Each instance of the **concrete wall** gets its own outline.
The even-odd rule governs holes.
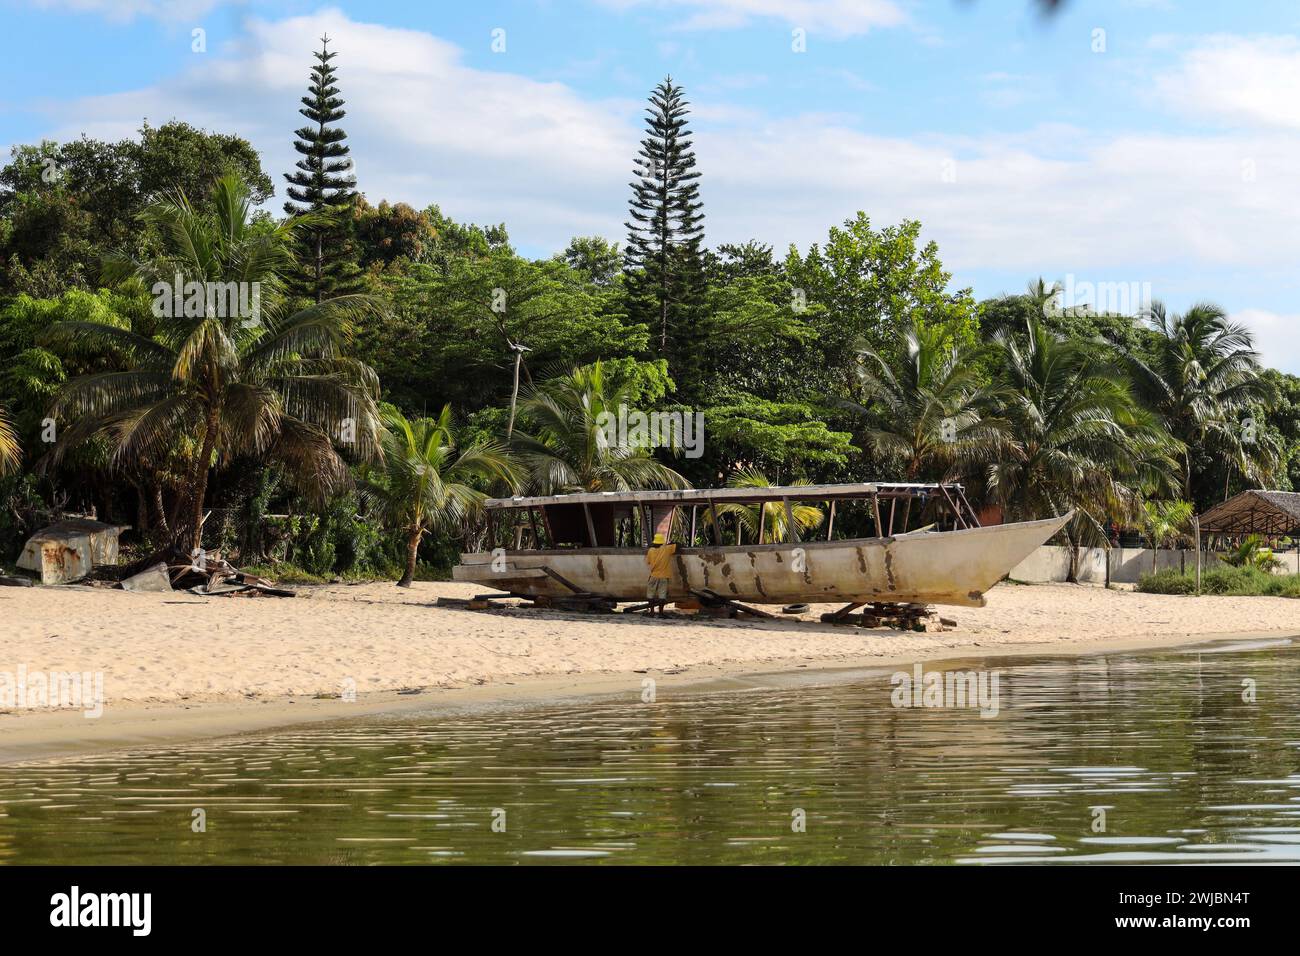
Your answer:
[[[1111,583],[1136,583],[1140,575],[1152,572],[1152,550],[1144,548],[1113,548],[1108,551],[1101,549],[1082,549],[1079,554],[1078,579],[1081,583],[1105,584],[1107,564],[1109,560]],[[1063,582],[1067,580],[1070,564],[1070,551],[1061,546],[1041,546],[1009,573],[1011,579],[1030,583]],[[1194,571],[1196,555],[1194,550],[1162,550],[1156,553],[1156,570],[1168,569]],[[1275,555],[1283,562],[1277,573],[1300,573],[1300,559],[1296,552],[1280,552]],[[1218,565],[1222,562],[1217,554],[1207,554],[1203,563],[1203,571]]]

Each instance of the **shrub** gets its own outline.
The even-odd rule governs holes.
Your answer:
[[[1202,593],[1215,595],[1300,597],[1300,575],[1276,575],[1253,567],[1218,567],[1202,572]],[[1140,577],[1136,590],[1144,593],[1195,594],[1195,575],[1169,569]]]

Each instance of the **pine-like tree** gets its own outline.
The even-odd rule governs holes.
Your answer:
[[[703,220],[694,152],[687,128],[688,103],[682,98],[683,90],[668,77],[653,90],[647,110],[646,134],[636,159],[627,227],[628,239],[624,257],[629,318],[658,332],[660,355],[668,359],[681,374],[698,344],[691,341],[702,312],[706,290],[701,251]]]
[[[298,248],[299,272],[288,281],[292,292],[319,301],[359,290],[362,281],[354,244],[351,240],[355,181],[344,129],[334,125],[345,116],[344,102],[334,84],[335,70],[329,62],[338,54],[328,51],[328,36],[324,36],[312,70],[308,95],[303,97],[299,112],[311,122],[296,131],[295,149],[301,155],[294,173],[284,174],[289,183],[284,211],[291,216],[306,213],[329,217],[330,223],[301,230]]]

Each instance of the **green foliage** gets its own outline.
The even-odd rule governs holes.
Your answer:
[[[1212,595],[1300,597],[1300,575],[1279,575],[1254,567],[1219,567],[1202,571],[1202,593]],[[1195,595],[1196,582],[1193,574],[1182,573],[1173,569],[1167,569],[1156,574],[1142,575],[1135,589],[1144,593]]]
[[[810,363],[809,372],[822,378],[822,392],[856,395],[853,355],[864,347],[890,356],[901,340],[901,332],[918,319],[945,330],[956,339],[974,337],[977,309],[969,290],[948,291],[950,276],[942,267],[935,242],[920,245],[920,223],[911,220],[879,230],[873,229],[867,216],[860,212],[841,227],[831,227],[826,244],[813,244],[802,257],[792,245],[784,266],[790,284],[805,295],[807,303],[818,307],[808,315],[818,342],[816,358]]]
[[[1173,500],[1169,501],[1143,501],[1140,519],[1143,533],[1154,550],[1168,546],[1186,531],[1194,514],[1194,509],[1191,502]]]
[[[997,398],[1012,441],[1010,454],[1002,456],[987,469],[988,491],[1015,518],[1038,518],[1075,509],[1074,539],[1099,538],[1107,515],[1134,518],[1140,494],[1161,492],[1167,488],[1175,465],[1171,456],[1177,446],[1159,426],[1153,415],[1141,407],[1107,354],[1093,343],[1059,337],[1031,317],[1024,342],[1003,331],[996,338],[999,351]]]
[[[371,206],[359,195],[356,200],[355,229],[359,253],[359,263],[363,268],[383,270],[392,269],[400,271],[406,264],[431,261],[439,242],[439,235],[429,211],[418,211],[405,203],[391,204],[384,200],[376,207]]]
[[[1270,571],[1281,566],[1281,561],[1276,558],[1262,536],[1257,534],[1251,534],[1244,537],[1223,556],[1223,561],[1233,567],[1257,569],[1263,571]]]
[[[1203,458],[1218,457],[1229,462],[1252,482],[1267,482],[1281,452],[1259,423],[1276,398],[1272,382],[1262,374],[1248,329],[1228,320],[1223,309],[1208,303],[1197,304],[1182,315],[1170,315],[1159,302],[1150,311],[1151,335],[1146,355],[1131,349],[1122,352],[1133,388],[1144,404],[1155,412],[1168,432],[1182,443],[1182,496],[1206,506],[1220,498],[1202,492],[1193,497],[1195,479],[1206,470]]]
[[[210,469],[214,461],[240,456],[284,461],[304,492],[323,496],[347,487],[347,472],[335,438],[363,459],[373,451],[378,420],[374,405],[378,388],[371,369],[341,354],[350,326],[358,317],[383,311],[379,304],[363,297],[341,297],[283,317],[278,307],[276,270],[284,265],[294,226],[286,223],[269,234],[250,223],[248,187],[231,175],[215,185],[211,214],[192,207],[183,193],[150,207],[144,215],[168,241],[161,256],[139,262],[122,253],[113,261],[117,274],[148,283],[179,273],[184,281],[267,282],[267,300],[258,316],[213,308],[211,300],[200,314],[159,314],[152,329],[81,320],[57,322],[46,335],[51,343],[74,354],[88,348],[123,357],[123,368],[77,376],[62,388],[51,412],[61,427],[53,458],[91,439],[108,440],[116,462],[148,468],[159,466],[187,441],[190,547],[199,547],[200,519]]]
[[[857,450],[848,432],[832,430],[822,419],[820,408],[806,403],[773,401],[742,393],[730,393],[718,397],[722,403],[705,409],[707,444],[711,460],[720,462],[727,469],[747,460],[778,468],[787,473],[821,465],[844,465]]]
[[[5,407],[0,403],[0,478],[17,470],[21,457],[21,448],[17,434],[9,418]]]
[[[363,326],[358,337],[358,355],[374,367],[386,386],[386,398],[399,406],[421,412],[448,403],[471,409],[510,403],[514,357],[511,342],[527,348],[522,372],[525,383],[558,367],[636,355],[647,347],[645,327],[625,324],[621,313],[608,311],[609,301],[564,262],[524,260],[506,248],[484,248],[481,254],[455,254],[439,264],[413,264],[404,274],[384,278],[384,291],[393,301],[393,316],[383,323]]]
[[[789,537],[787,516],[783,504],[779,502],[767,502],[760,505],[726,504],[718,505],[719,522],[725,530],[728,516],[736,528],[734,542],[768,543],[786,541]],[[801,539],[822,524],[824,515],[820,507],[806,504],[798,504],[791,507],[791,516]],[[774,485],[763,472],[750,468],[741,468],[728,478],[727,488],[768,488]],[[703,513],[706,525],[712,522],[712,508]],[[792,481],[786,483],[796,485],[809,483],[805,481]]]
[[[16,146],[0,180],[0,470],[24,469],[1,480],[18,526],[68,507],[98,506],[102,515],[161,535],[197,523],[196,506],[212,508],[208,538],[247,560],[263,560],[319,578],[370,573],[417,574],[450,565],[460,547],[483,543],[473,500],[507,478],[541,492],[747,481],[962,480],[975,504],[1000,504],[1010,520],[1077,510],[1068,539],[1078,545],[1113,521],[1168,543],[1187,515],[1247,486],[1300,487],[1300,379],[1260,368],[1250,334],[1209,304],[1178,315],[1123,316],[1057,305],[1058,288],[1039,278],[1026,292],[977,303],[951,277],[913,219],[876,229],[862,211],[829,230],[826,241],[779,256],[759,241],[704,248],[698,173],[682,90],[667,79],[654,90],[635,169],[625,248],[600,236],[577,236],[551,259],[519,256],[504,224],[457,223],[435,206],[367,201],[356,193],[330,50],[317,52],[284,221],[254,209],[274,191],[247,141],[173,122],[115,144],[89,140]],[[247,327],[207,314],[171,319],[151,309],[152,286],[180,272],[184,280],[261,282],[262,323]],[[703,457],[603,444],[599,416],[627,409],[705,415]],[[393,467],[377,462],[379,383],[390,409]],[[456,476],[462,456],[487,450],[501,456],[502,470]],[[439,497],[413,478],[432,467],[469,497]],[[463,412],[464,425],[426,416],[450,404]],[[60,432],[52,455],[42,437],[51,413]],[[345,420],[360,426],[354,442],[339,441]],[[370,296],[338,295],[357,285]]]
[[[328,51],[327,40],[322,39],[322,49],[314,54],[317,63],[311,71],[311,83],[299,111],[309,122],[297,130],[294,147],[301,157],[296,163],[296,171],[286,175],[288,200],[283,208],[291,217],[311,213],[314,219],[296,234],[299,269],[287,278],[290,289],[317,304],[327,299],[360,291],[362,282],[352,237],[354,228],[353,197],[356,184],[344,130],[335,124],[345,115],[335,82],[335,70],[330,61],[338,54]]]
[[[681,87],[673,84],[669,76],[651,92],[644,136],[635,162],[624,262],[629,318],[651,329],[658,356],[667,358],[675,369],[686,371],[697,361],[697,331],[706,291],[702,257],[703,217],[694,152],[687,125],[688,105]],[[683,377],[693,384],[695,377],[688,374]]]
[[[0,170],[0,285],[0,294],[27,293],[36,297],[54,298],[69,288],[92,288],[98,280],[101,258],[112,249],[126,249],[144,256],[155,238],[137,225],[137,217],[156,196],[177,190],[204,203],[216,178],[232,172],[249,184],[254,203],[263,201],[274,191],[255,149],[241,137],[203,131],[175,120],[156,128],[143,125],[138,139],[109,143],[84,137],[62,144],[51,142],[13,147],[11,161]]]
[[[951,326],[930,326],[916,318],[900,331],[900,342],[886,353],[863,343],[856,357],[856,371],[867,406],[852,402],[845,403],[862,417],[866,439],[882,460],[901,460],[906,480],[945,479],[990,462],[1013,445],[1005,422],[988,411],[995,401],[991,390],[980,380],[973,344],[964,339],[953,339]]]
[[[599,361],[529,388],[520,409],[522,430],[516,430],[511,450],[526,470],[528,486],[535,494],[559,494],[580,491],[612,491],[642,488],[680,488],[689,486],[682,475],[655,459],[650,448],[627,441],[610,441],[604,426],[607,416],[618,421],[620,407],[628,410],[637,409],[637,398],[644,394],[644,382],[638,376],[610,374]]]
[[[390,405],[383,410],[382,455],[378,463],[367,471],[364,486],[365,495],[388,526],[406,533],[408,545],[406,572],[399,583],[408,587],[415,572],[419,545],[425,534],[432,531],[450,534],[466,531],[470,521],[480,513],[485,494],[481,486],[498,480],[516,487],[521,479],[505,448],[495,443],[462,444],[452,421],[451,406],[445,406],[438,417],[410,420]]]
[[[563,253],[557,254],[556,259],[564,262],[586,282],[599,287],[609,287],[617,282],[622,268],[623,260],[617,243],[612,243],[598,236],[572,238]]]

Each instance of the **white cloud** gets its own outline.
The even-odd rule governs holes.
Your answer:
[[[1236,125],[1257,125],[1294,129],[1300,126],[1300,41],[1293,35],[1247,37],[1228,35],[1214,35],[1197,39],[1175,68],[1157,75],[1155,81],[1156,92],[1174,108],[1196,117],[1207,116]],[[1166,47],[1172,42],[1166,37],[1159,42]]]
[[[690,30],[730,29],[744,26],[756,19],[776,19],[785,21],[790,27],[802,27],[810,32],[842,37],[861,35],[877,28],[901,26],[909,19],[901,6],[893,0],[599,0],[606,6],[622,9],[644,6],[654,6],[668,11],[681,10],[687,17],[675,23],[678,28]]]
[[[344,121],[364,192],[374,201],[384,197],[422,205],[435,200],[456,217],[483,222],[507,221],[521,238],[544,246],[562,246],[569,234],[612,228],[630,170],[637,136],[638,103],[607,104],[585,101],[564,85],[466,67],[455,46],[424,33],[351,21],[338,10],[275,22],[249,20],[246,36],[223,54],[196,55],[188,71],[152,88],[74,100],[51,108],[60,123],[54,138],[73,138],[82,132],[105,139],[132,135],[146,116],[155,125],[173,118],[247,137],[262,153],[264,165],[283,195],[282,173],[293,166],[292,131],[303,123],[297,111],[320,35],[329,32],[347,115]]]
[[[1266,364],[1294,374],[1300,374],[1300,314],[1283,314],[1261,309],[1244,309],[1231,314],[1232,319],[1247,326],[1254,334],[1256,347]]]
[[[99,14],[113,21],[127,22],[139,17],[147,17],[172,22],[191,21],[215,8],[223,0],[29,0],[37,9]]]

